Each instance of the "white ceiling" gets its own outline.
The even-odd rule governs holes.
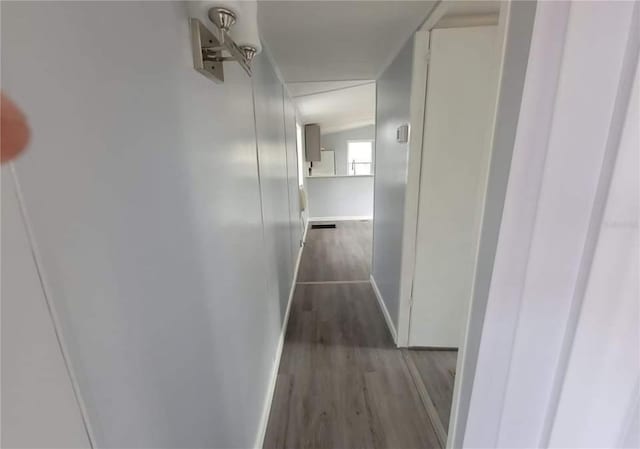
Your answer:
[[[258,20],[261,37],[270,51],[283,77],[286,82],[313,81],[361,80],[376,79],[384,66],[425,19],[436,1],[268,1],[258,1]]]
[[[305,124],[310,123],[316,123],[320,125],[321,133],[325,134],[368,125],[375,123],[375,81],[347,81],[345,82],[328,82],[296,83],[288,85],[289,90],[296,104],[301,122]]]
[[[417,28],[422,24],[435,5],[436,1],[345,1],[311,0],[283,1],[259,0],[258,5],[258,20],[261,37],[276,63],[296,104],[301,123],[318,123],[323,134],[369,125],[375,122],[375,80],[385,66]],[[447,16],[487,14],[498,11],[500,2],[489,0],[453,1],[449,4]]]
[[[290,94],[294,98],[307,95],[327,92],[344,89],[344,88],[358,86],[364,84],[371,83],[373,80],[357,80],[355,81],[329,81],[307,82],[287,83],[287,87]]]

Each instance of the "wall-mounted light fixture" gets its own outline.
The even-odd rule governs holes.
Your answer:
[[[194,17],[190,18],[192,49],[195,69],[209,78],[217,82],[224,82],[224,63],[228,61],[236,61],[250,77],[252,75],[251,68],[251,62],[260,49],[257,31],[255,33],[258,44],[236,44],[230,33],[238,18],[235,12],[228,8],[220,6],[215,6],[208,9],[207,17],[214,26],[213,33],[199,19]],[[247,17],[249,21],[253,17]],[[247,29],[246,25],[243,30]]]

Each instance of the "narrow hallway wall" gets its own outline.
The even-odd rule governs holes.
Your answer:
[[[288,196],[290,217],[290,232],[292,259],[295,264],[302,249],[302,242],[304,235],[304,229],[306,225],[303,221],[302,214],[300,208],[300,183],[305,180],[298,180],[298,163],[296,125],[296,110],[293,101],[288,95],[283,86],[284,108],[284,118],[285,138],[287,157]]]
[[[292,218],[300,213],[289,209],[287,190],[295,171],[287,170],[281,83],[267,74],[270,62],[259,55],[254,85],[236,63],[225,64],[225,84],[216,84],[193,70],[186,8],[182,2],[81,2],[7,3],[2,4],[2,89],[26,111],[32,130],[32,142],[26,154],[14,165],[46,292],[60,319],[62,332],[97,447],[253,447],[264,423],[263,412],[281,336],[283,313],[297,253],[284,239],[292,240]],[[259,113],[256,139],[253,92],[261,106],[260,93],[274,88],[273,107]],[[55,51],[41,51],[44,44]]]
[[[280,310],[280,317],[284,318],[292,280],[294,261],[291,256],[292,245],[290,228],[291,222],[288,197],[289,192],[284,120],[284,102],[283,87],[272,65],[265,49],[253,64],[254,103],[256,119],[256,135],[258,146],[260,185],[263,213],[265,239],[267,260],[274,262],[267,264],[269,289],[272,294],[279,298]]]
[[[377,80],[375,181],[374,186],[374,228],[372,274],[393,324],[397,330],[398,322],[399,294],[405,193],[407,181],[408,143],[397,143],[396,138],[396,131],[399,126],[409,123],[413,48],[414,42],[413,35],[406,43],[392,62]]]

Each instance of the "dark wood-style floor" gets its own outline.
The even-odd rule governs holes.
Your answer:
[[[432,401],[438,414],[438,417],[446,432],[448,428],[451,408],[456,366],[457,358],[457,351],[449,350],[432,350],[412,349],[407,352],[417,370],[430,398]]]
[[[372,239],[372,221],[341,221],[336,223],[336,229],[309,229],[307,235],[298,275],[298,282],[341,281],[368,281],[370,272]]]
[[[413,367],[406,362],[407,354],[395,347],[368,280],[371,248],[371,222],[337,222],[337,229],[309,229],[291,310],[264,447],[269,449],[300,448],[394,448],[438,448],[442,446],[441,435],[437,434],[425,406],[423,388],[416,387],[421,377],[415,374],[423,364],[418,359]]]

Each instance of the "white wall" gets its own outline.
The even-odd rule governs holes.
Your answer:
[[[349,167],[348,154],[348,140],[375,140],[375,125],[367,126],[333,133],[323,134],[321,137],[321,146],[325,149],[335,151],[336,171],[336,175],[347,175]]]
[[[260,185],[267,260],[268,280],[269,289],[279,299],[282,318],[285,314],[293,272],[293,264],[291,234],[291,220],[288,197],[289,192],[284,120],[284,105],[283,88],[266,53],[267,49],[253,64],[254,101],[256,120],[256,135],[258,146]]]
[[[216,84],[193,70],[187,16],[182,2],[48,3],[6,3],[2,5],[2,88],[24,108],[33,131],[33,143],[15,167],[47,294],[60,318],[62,332],[97,447],[254,447],[259,434],[281,331],[286,286],[294,264],[290,226],[292,214],[288,207],[287,154],[284,143],[282,89],[262,55],[256,63],[255,90],[257,102],[269,102],[257,112],[260,172],[257,163],[252,82],[236,64],[225,64],[225,84]],[[3,244],[3,261],[13,256]],[[43,42],[56,51],[42,53]],[[262,192],[258,172],[265,177]]]
[[[396,138],[396,131],[399,126],[409,123],[411,87],[412,61],[414,40],[412,36],[402,48],[393,61],[377,80],[376,129],[376,156],[374,196],[374,226],[372,274],[393,322],[397,329],[398,317],[400,274],[405,193],[407,178],[408,143],[397,143]]]
[[[1,174],[2,216],[1,312],[2,414],[1,429],[1,447],[10,448],[89,448],[90,444],[63,357],[57,341],[54,327],[41,286],[25,227],[21,215],[17,194],[9,166],[3,166]]]
[[[620,2],[538,2],[522,98],[515,109],[517,122],[509,123],[515,112],[506,101],[499,106],[496,150],[504,156],[507,142],[514,152],[498,234],[488,231],[484,244],[498,236],[494,265],[490,264],[489,279],[480,278],[488,273],[478,271],[475,295],[488,294],[475,374],[464,439],[454,447],[626,447],[638,438],[638,406],[640,399],[638,264],[638,148],[640,136],[638,116],[638,58],[640,51],[639,4]],[[509,141],[503,126],[518,124],[514,140]],[[598,65],[593,65],[592,50],[599,48]],[[510,84],[503,83],[504,99],[509,98]],[[501,172],[504,162],[491,168]],[[488,191],[495,196],[498,185]],[[522,36],[522,25],[515,31]]]
[[[288,178],[288,197],[290,217],[290,232],[292,259],[295,261],[301,248],[305,224],[300,209],[300,200],[298,172],[296,122],[296,110],[292,99],[287,95],[285,89],[284,102],[284,119],[286,151],[286,158]]]
[[[373,194],[374,176],[338,176],[336,177],[306,177],[306,186],[310,215],[309,220],[333,218],[351,218],[370,219],[373,215]]]

